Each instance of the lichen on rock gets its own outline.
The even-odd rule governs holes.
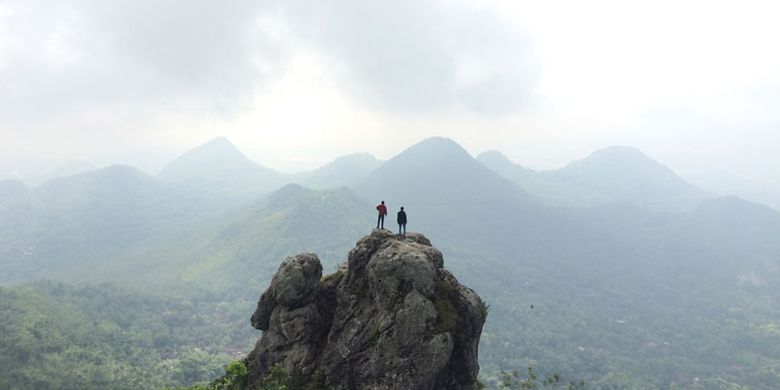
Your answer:
[[[336,274],[322,277],[322,268],[316,254],[303,254],[287,258],[280,266],[269,287],[262,295],[252,319],[252,326],[265,332],[246,360],[249,386],[254,387],[277,366],[300,378],[299,383],[311,383],[315,377],[319,387],[329,389],[454,389],[475,389],[479,369],[477,357],[479,339],[484,319],[484,304],[474,291],[462,285],[444,267],[442,254],[421,234],[410,233],[405,236],[396,236],[385,230],[374,230],[371,234],[361,239],[350,252],[347,261]]]

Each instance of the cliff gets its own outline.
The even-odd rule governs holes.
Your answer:
[[[322,267],[317,255],[309,253],[290,257],[283,261],[268,288],[261,296],[251,320],[253,326],[263,331],[262,337],[245,361],[248,371],[244,381],[248,388],[258,387],[276,370],[295,376],[299,387],[310,389],[475,389],[479,369],[477,355],[480,334],[486,315],[486,306],[474,291],[462,285],[444,268],[442,255],[423,235],[411,233],[402,238],[384,230],[376,230],[359,241],[337,273],[322,277]]]

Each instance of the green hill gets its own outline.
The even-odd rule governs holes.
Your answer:
[[[400,205],[407,207],[410,231],[424,232],[444,252],[448,268],[492,305],[479,350],[486,382],[501,369],[521,369],[528,365],[561,372],[568,378],[581,378],[599,388],[727,388],[738,385],[759,389],[777,389],[777,333],[780,242],[780,215],[771,209],[736,198],[698,200],[700,194],[663,167],[633,150],[615,149],[572,165],[556,173],[539,174],[494,158],[507,171],[491,170],[450,139],[432,138],[413,146],[356,179],[351,187],[322,191],[291,184],[266,195],[255,194],[222,209],[200,207],[202,198],[128,167],[115,167],[55,180],[33,190],[13,181],[0,184],[0,277],[5,283],[47,277],[72,283],[112,281],[137,290],[152,291],[202,304],[203,310],[236,309],[255,298],[283,258],[302,252],[318,252],[328,271],[344,260],[348,248],[375,225],[375,204],[385,199],[391,212],[386,228],[395,229],[394,215]],[[507,175],[515,169],[522,175],[558,180],[560,186],[547,189],[589,201],[565,207]],[[220,346],[222,331],[216,329],[203,338]],[[594,193],[607,200],[587,206]]]
[[[88,274],[93,266],[119,251],[137,248],[150,240],[155,240],[168,229],[176,229],[194,216],[187,206],[186,198],[177,197],[153,178],[134,168],[123,166],[112,166],[91,172],[52,180],[30,191],[24,202],[6,203],[0,207],[0,234],[3,247],[0,252],[7,254],[0,261],[0,279],[5,282],[47,277],[76,281],[79,273]],[[80,272],[70,272],[75,268]]]
[[[579,187],[552,179],[550,172],[540,172],[522,166],[509,160],[505,155],[498,151],[487,151],[477,156],[477,160],[490,169],[516,184],[525,191],[536,196],[548,205],[568,207],[591,207],[610,203],[611,199],[608,195],[595,190]]]
[[[332,189],[352,185],[357,181],[381,165],[382,161],[367,153],[356,153],[337,158],[333,161],[313,171],[304,173],[298,178],[298,182],[308,187],[318,189]]]
[[[161,182],[204,200],[208,204],[217,207],[221,204],[248,201],[260,195],[277,189],[292,180],[285,175],[268,168],[259,165],[249,159],[225,138],[216,138],[180,156],[166,166],[158,175]]]
[[[512,181],[525,190],[543,199],[550,204],[571,207],[589,207],[620,203],[628,203],[636,206],[655,210],[678,211],[691,210],[699,202],[707,197],[703,191],[688,183],[667,167],[652,159],[635,148],[615,146],[596,151],[586,158],[575,161],[558,170],[537,172],[510,161],[502,154],[496,151],[485,152],[478,157],[479,161],[492,170]]]
[[[326,267],[335,267],[346,259],[346,251],[353,246],[355,240],[372,229],[372,206],[363,202],[346,188],[330,191],[318,191],[307,189],[295,183],[284,187],[265,198],[240,210],[234,220],[195,250],[188,265],[183,269],[181,280],[194,281],[229,290],[240,294],[247,293],[254,295],[256,291],[244,291],[244,286],[261,284],[268,281],[282,259],[291,255],[304,252],[317,252]]]
[[[667,167],[650,158],[637,149],[629,147],[610,147],[595,152],[586,158],[571,163],[559,170],[549,173],[552,180],[584,190],[597,192],[606,195],[613,202],[625,202],[652,209],[669,210],[689,209],[705,198],[704,192],[688,183]]]

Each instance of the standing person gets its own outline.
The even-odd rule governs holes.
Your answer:
[[[387,214],[387,209],[384,201],[380,201],[382,202],[380,204],[376,206],[376,208],[378,212],[377,229],[382,228],[383,230],[384,219]]]
[[[397,222],[399,226],[399,235],[405,235],[406,231],[407,216],[404,210],[404,207],[401,207],[399,212],[397,214]],[[402,232],[403,229],[403,234]]]

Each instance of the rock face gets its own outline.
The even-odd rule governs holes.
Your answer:
[[[477,357],[479,339],[486,313],[486,306],[475,292],[459,284],[453,275],[443,268],[443,256],[423,235],[411,233],[401,238],[384,230],[376,230],[360,240],[338,272],[321,279],[322,268],[316,254],[302,254],[287,258],[281,265],[267,290],[262,294],[251,320],[253,327],[265,331],[246,361],[249,370],[248,385],[252,389],[277,365],[300,378],[311,388],[338,389],[475,389],[479,369]]]

